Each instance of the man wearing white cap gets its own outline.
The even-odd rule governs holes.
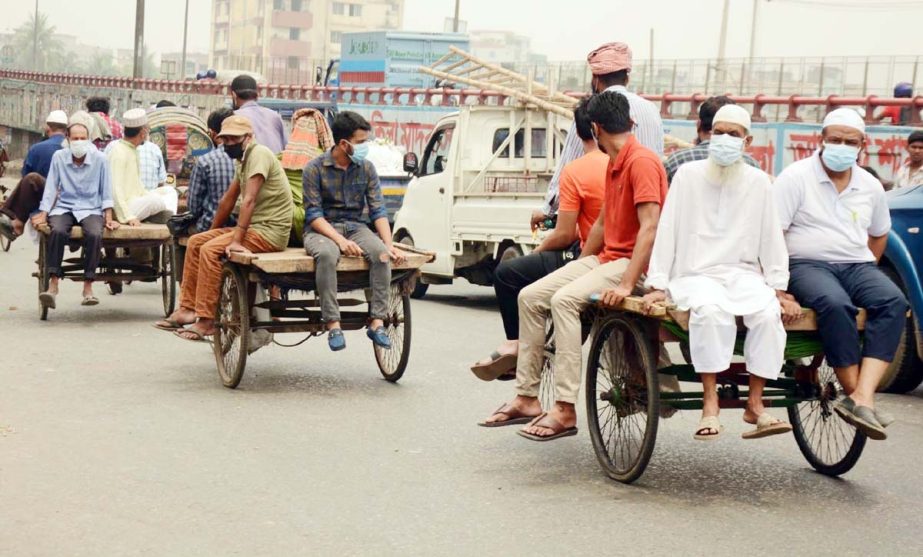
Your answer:
[[[116,215],[119,222],[133,226],[140,225],[141,221],[165,211],[175,214],[179,198],[174,188],[158,188],[152,191],[147,191],[141,179],[138,148],[145,140],[147,121],[145,109],[138,108],[127,111],[123,114],[124,137],[106,149],[111,168]]]
[[[844,420],[860,429],[873,439],[881,440],[887,437],[884,428],[894,419],[874,409],[874,393],[889,364],[893,360],[904,326],[908,304],[898,287],[877,268],[877,261],[884,251],[891,222],[882,184],[857,164],[858,156],[865,146],[865,124],[857,112],[847,107],[829,112],[823,123],[823,146],[809,158],[793,163],[780,174],[772,188],[790,257],[789,291],[799,303],[817,312],[818,329],[827,361],[834,369],[846,395],[836,402],[833,408]],[[856,320],[858,307],[868,310],[864,338],[860,343]]]
[[[44,191],[44,186],[54,153],[62,148],[68,124],[68,117],[63,110],[53,110],[47,117],[45,123],[46,139],[30,147],[22,168],[22,178],[0,209],[0,233],[12,241],[22,234],[25,223],[33,212],[37,210]]]
[[[742,435],[747,440],[791,431],[791,426],[765,412],[761,397],[767,380],[777,378],[783,364],[786,335],[781,316],[791,310],[800,314],[800,308],[782,296],[788,284],[788,256],[772,197],[770,178],[763,171],[747,165],[743,159],[744,150],[752,142],[750,114],[738,105],[724,105],[715,113],[707,159],[686,163],[678,168],[670,188],[659,223],[645,286],[654,290],[644,297],[647,307],[670,298],[679,308],[690,311],[689,342],[692,364],[701,376],[704,390],[702,418],[695,433],[696,440],[712,440],[720,436],[722,430],[718,417],[717,374],[729,369],[738,331],[735,317],[741,316],[747,329],[744,353],[750,378],[749,400],[742,419],[756,428]]]

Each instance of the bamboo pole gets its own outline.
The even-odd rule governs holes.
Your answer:
[[[442,71],[423,66],[418,69],[422,72],[447,81],[453,81],[469,85],[486,89],[492,89],[503,94],[517,99],[523,102],[533,104],[540,108],[569,118],[573,118],[573,111],[558,105],[556,105],[535,96],[527,94],[515,89],[500,85],[489,85],[479,81],[470,79],[460,76],[449,74]],[[571,105],[576,104],[577,100],[568,96]]]

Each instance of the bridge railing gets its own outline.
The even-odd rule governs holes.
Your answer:
[[[39,131],[46,112],[52,109],[76,110],[82,97],[98,94],[114,97],[118,108],[124,110],[166,98],[197,111],[204,117],[209,111],[225,103],[229,92],[229,85],[211,80],[168,80],[53,73],[0,69],[0,124]],[[509,97],[498,91],[443,88],[388,88],[330,87],[307,85],[264,84],[258,87],[263,98],[323,103],[332,102],[386,106],[427,106],[496,105],[506,103]],[[806,117],[818,120],[828,111],[841,106],[850,106],[864,109],[866,120],[871,123],[877,108],[889,106],[912,107],[910,125],[921,126],[920,110],[923,106],[923,95],[914,98],[854,97],[832,95],[823,97],[754,95],[744,96],[728,94],[738,104],[751,106],[754,122],[767,121],[767,108],[774,107],[776,112],[774,119],[790,122],[804,122]],[[696,119],[698,108],[709,96],[701,93],[685,94],[663,93],[643,96],[660,105],[661,115],[666,119]],[[814,107],[809,117],[804,108]],[[586,93],[572,92],[578,98]]]

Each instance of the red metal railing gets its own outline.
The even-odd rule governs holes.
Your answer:
[[[498,91],[442,88],[395,88],[379,87],[373,88],[282,85],[259,85],[260,95],[267,98],[321,102],[330,102],[336,99],[342,102],[398,106],[410,104],[425,105],[502,104],[508,97]],[[228,84],[210,80],[190,81],[128,78],[0,69],[0,78],[50,84],[125,89],[137,89],[167,93],[183,94],[228,95]],[[872,123],[876,108],[889,106],[912,107],[910,125],[923,126],[919,111],[923,106],[923,95],[912,98],[850,97],[833,95],[825,97],[756,95],[752,96],[727,95],[739,104],[752,105],[753,120],[759,122],[767,121],[761,112],[768,106],[787,106],[788,111],[784,121],[799,122],[798,109],[805,106],[823,106],[828,111],[841,106],[864,107],[867,122]],[[660,103],[661,113],[665,118],[678,118],[671,112],[675,103],[689,103],[688,119],[696,119],[698,108],[709,96],[701,93],[689,94],[662,93],[654,95],[642,95],[647,99]],[[568,92],[576,97],[583,96],[583,92]]]

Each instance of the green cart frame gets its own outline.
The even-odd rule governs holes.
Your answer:
[[[701,410],[703,391],[665,392],[660,388],[663,378],[671,376],[684,383],[701,383],[688,357],[688,313],[661,306],[646,316],[640,297],[629,297],[615,311],[593,307],[584,315],[585,327],[592,325],[592,337],[584,388],[585,403],[590,436],[599,464],[611,479],[630,484],[642,475],[652,456],[661,414],[678,410]],[[789,333],[785,364],[779,378],[768,382],[763,396],[766,407],[786,408],[797,445],[810,465],[823,475],[838,476],[849,471],[861,457],[867,437],[838,417],[831,405],[843,391],[832,369],[826,364],[816,332],[816,317],[809,309],[796,324],[786,327]],[[730,368],[718,376],[720,407],[741,409],[746,405],[748,377],[744,363],[733,363]],[[686,363],[658,368],[660,343],[678,341]],[[552,335],[548,337],[541,398],[544,405],[553,399]],[[859,311],[859,328],[864,328],[865,312]],[[742,333],[734,352],[739,354],[742,348]]]

